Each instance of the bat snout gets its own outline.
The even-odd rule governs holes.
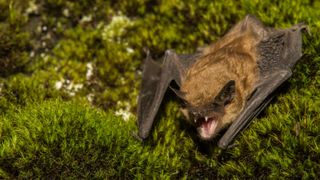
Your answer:
[[[209,140],[213,138],[217,133],[218,129],[219,120],[218,116],[203,116],[205,117],[201,117],[194,120],[195,125],[199,134],[200,138],[204,140]]]

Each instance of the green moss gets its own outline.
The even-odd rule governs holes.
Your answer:
[[[198,178],[311,178],[315,179],[320,177],[319,156],[319,93],[320,37],[319,2],[315,1],[234,1],[227,0],[221,1],[192,0],[187,3],[181,0],[166,1],[134,0],[130,1],[98,0],[91,1],[51,0],[45,2],[36,0],[20,1],[0,1],[0,112],[1,116],[0,127],[1,152],[0,163],[0,176],[9,178],[26,177],[48,177],[53,176],[83,178],[90,177],[131,178],[146,178],[150,177],[173,178],[183,177],[193,179]],[[249,13],[253,14],[266,24],[273,27],[284,28],[300,22],[305,22],[310,28],[311,36],[304,35],[304,55],[295,69],[292,77],[276,99],[272,103],[235,142],[235,147],[225,151],[218,148],[214,142],[206,144],[198,141],[184,124],[177,110],[178,104],[170,101],[163,104],[150,139],[143,144],[131,137],[130,132],[136,130],[133,116],[141,77],[141,65],[145,55],[142,48],[148,47],[155,58],[162,56],[166,49],[174,49],[180,53],[193,53],[196,48],[213,42],[227,32],[230,27]],[[112,112],[127,119],[129,114],[128,123],[114,116]],[[106,110],[107,114],[95,108]]]
[[[142,144],[132,137],[131,133],[135,128],[135,123],[131,120],[126,122],[114,116],[111,112],[107,113],[76,103],[66,103],[60,100],[35,103],[24,108],[17,108],[0,117],[1,121],[0,136],[0,176],[7,178],[15,178],[48,177],[52,178],[65,177],[90,178],[114,177],[131,178],[135,176],[146,177],[150,176],[157,177],[176,177],[182,173],[180,171],[190,165],[188,158],[190,152],[186,150],[192,147],[192,143],[183,135],[172,137],[165,135],[158,136],[155,140],[161,141],[164,143],[158,143],[153,146]],[[162,122],[162,129],[166,129],[173,134],[176,130],[176,125],[171,121],[164,126]],[[182,152],[177,155],[176,151]]]
[[[24,69],[26,65],[29,61],[29,56],[28,51],[31,47],[30,43],[28,42],[29,40],[29,34],[25,32],[20,32],[12,27],[9,27],[5,25],[1,24],[0,25],[0,76],[5,77],[18,72],[25,71]]]

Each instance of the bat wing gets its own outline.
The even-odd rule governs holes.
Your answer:
[[[225,149],[241,131],[247,127],[253,118],[257,116],[271,100],[276,89],[290,77],[292,73],[292,69],[296,63],[302,56],[302,40],[301,31],[307,28],[305,25],[301,24],[296,25],[288,29],[282,30],[271,29],[271,28],[265,30],[261,29],[261,23],[256,22],[252,27],[253,29],[256,25],[260,26],[257,28],[261,30],[262,39],[258,46],[259,60],[259,68],[261,76],[256,88],[251,97],[248,101],[245,108],[237,118],[231,125],[219,141],[218,146]],[[250,19],[253,21],[259,21],[255,19]]]
[[[138,118],[138,134],[139,138],[143,140],[147,138],[152,127],[153,122],[156,115],[160,106],[165,93],[170,84],[174,80],[179,87],[184,78],[186,72],[189,67],[196,61],[197,57],[197,53],[192,55],[179,55],[171,50],[167,50],[163,58],[163,62],[161,63],[154,61],[150,54],[147,50],[147,57],[144,63],[141,86],[139,95],[137,112]]]

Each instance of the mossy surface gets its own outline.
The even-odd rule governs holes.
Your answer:
[[[316,1],[246,1],[221,1],[191,0],[187,2],[180,0],[164,0],[160,1],[140,0],[123,1],[107,0],[81,1],[39,0],[0,1],[0,177],[7,178],[63,177],[84,178],[138,178],[159,177],[163,179],[176,178],[293,178],[316,179],[320,177],[320,117],[319,113],[320,99],[320,33],[320,3]],[[254,14],[266,25],[281,28],[286,28],[303,21],[309,26],[311,34],[303,37],[303,56],[294,70],[292,78],[285,85],[273,102],[236,140],[233,148],[226,150],[219,149],[214,142],[208,144],[197,141],[189,127],[184,124],[178,109],[179,105],[174,98],[168,98],[163,105],[150,139],[143,143],[136,141],[130,133],[136,131],[135,119],[136,102],[141,76],[141,66],[145,55],[142,48],[149,47],[154,57],[161,57],[166,49],[174,49],[179,53],[192,53],[199,47],[212,43],[228,31],[234,24],[242,19],[247,14]]]
[[[24,108],[14,108],[8,111],[6,115],[1,116],[0,141],[0,162],[1,166],[0,173],[1,177],[8,178],[29,178],[33,177],[52,178],[63,178],[67,177],[80,178],[92,178],[119,177],[123,178],[144,177],[168,177],[182,175],[181,173],[185,167],[190,166],[190,152],[185,151],[193,146],[191,140],[183,135],[176,136],[170,142],[168,138],[164,139],[164,137],[154,138],[160,143],[155,143],[151,146],[144,146],[131,135],[135,128],[135,123],[131,120],[127,122],[109,112],[106,113],[79,102],[65,102],[61,100],[53,100],[42,103],[33,103]],[[175,134],[173,132],[177,131],[177,126],[171,123],[162,126],[169,131],[165,133]],[[174,142],[180,142],[176,145]]]

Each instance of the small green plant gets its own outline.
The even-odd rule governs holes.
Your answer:
[[[194,179],[211,178],[295,178],[316,179],[320,177],[319,146],[320,142],[319,133],[320,124],[319,110],[320,94],[318,90],[320,82],[320,34],[320,3],[316,1],[246,1],[220,1],[192,0],[187,3],[181,0],[165,0],[161,1],[141,0],[124,1],[96,0],[90,1],[54,0],[42,1],[36,0],[18,1],[0,1],[0,178],[66,178],[146,178],[159,177],[163,179],[176,178]],[[181,119],[176,102],[167,100],[162,106],[151,138],[141,144],[130,135],[137,130],[134,115],[141,76],[141,66],[145,55],[142,48],[149,47],[154,58],[160,58],[166,49],[173,49],[180,53],[192,53],[199,47],[210,44],[227,32],[230,28],[247,14],[253,14],[270,27],[285,28],[297,23],[304,22],[309,26],[311,35],[304,35],[303,51],[304,55],[295,68],[292,77],[268,108],[236,139],[234,148],[223,150],[216,147],[215,143],[200,143]]]
[[[190,166],[189,158],[190,151],[187,150],[194,145],[189,139],[182,134],[178,136],[175,132],[177,127],[172,120],[164,124],[160,125],[159,133],[164,132],[173,134],[173,137],[168,137],[169,134],[155,135],[154,140],[163,143],[157,143],[152,146],[148,145],[144,146],[141,142],[133,138],[132,133],[136,128],[133,120],[125,121],[115,116],[110,112],[107,113],[79,103],[67,103],[60,100],[54,100],[41,103],[31,103],[24,108],[14,108],[5,114],[0,116],[0,176],[4,178],[40,177],[57,178],[69,177],[80,178],[93,178],[114,177],[131,178],[135,176],[145,177],[149,176],[168,177],[178,177],[186,166]]]

